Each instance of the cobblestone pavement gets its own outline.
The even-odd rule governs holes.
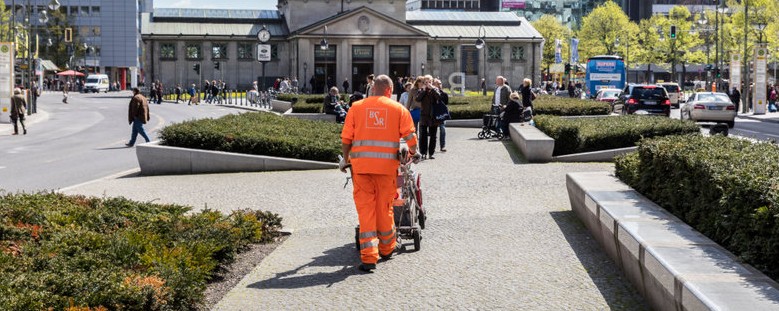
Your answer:
[[[357,219],[351,196],[351,186],[343,189],[345,175],[336,170],[153,177],[130,177],[100,181],[67,190],[71,193],[128,197],[133,199],[177,203],[226,211],[244,208],[270,210],[283,215],[285,228],[294,233],[216,305],[215,310],[388,309],[414,310],[425,309],[536,310],[643,310],[645,303],[603,252],[570,209],[565,184],[565,173],[577,171],[612,170],[612,164],[525,164],[510,143],[475,139],[478,130],[450,128],[447,134],[447,153],[436,153],[436,159],[423,162],[417,167],[422,176],[425,205],[428,211],[428,228],[424,230],[421,250],[413,253],[413,244],[390,260],[379,264],[374,274],[362,274],[354,267],[360,262],[354,244],[354,229]]]

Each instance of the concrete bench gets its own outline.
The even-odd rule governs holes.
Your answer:
[[[335,115],[320,113],[294,113],[288,112],[283,114],[284,117],[292,117],[300,119],[317,121],[336,122],[336,117]]]
[[[338,164],[334,163],[295,159],[224,152],[166,146],[160,145],[158,141],[136,145],[136,153],[142,175],[170,175],[193,174],[267,171],[286,170],[308,170],[331,169],[337,168]]]
[[[571,173],[567,175],[567,188],[572,208],[602,247],[654,310],[779,310],[779,285],[756,269],[741,263],[730,253],[680,220],[620,181],[609,172],[593,172],[589,173]]]
[[[542,163],[551,162],[553,153],[555,141],[551,138],[535,127],[525,123],[511,123],[509,126],[510,136],[513,142],[519,149],[526,159],[530,162],[538,162]]]

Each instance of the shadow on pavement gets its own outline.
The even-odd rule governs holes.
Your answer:
[[[497,141],[496,139],[496,142],[501,142],[508,152],[514,164],[527,164],[529,163],[523,156],[519,150],[513,142],[513,141],[509,140],[505,140]]]
[[[602,295],[611,310],[648,310],[642,298],[627,280],[614,262],[608,257],[573,211],[560,211],[549,213],[559,227],[569,245],[573,250],[578,259]],[[643,303],[636,305],[632,302],[638,301]],[[632,295],[632,299],[626,299]]]
[[[316,257],[309,263],[295,269],[280,273],[269,279],[251,284],[247,287],[257,289],[292,289],[310,287],[325,285],[330,286],[333,284],[343,281],[350,276],[360,274],[355,265],[358,255],[356,252],[354,243],[350,243],[342,246],[325,251],[323,255]]]

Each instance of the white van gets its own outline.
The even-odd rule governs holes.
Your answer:
[[[84,87],[84,92],[92,92],[96,93],[102,91],[107,93],[109,90],[109,85],[110,85],[108,76],[104,74],[92,74],[87,77]]]

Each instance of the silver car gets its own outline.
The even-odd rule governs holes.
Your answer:
[[[735,105],[731,102],[727,94],[715,92],[700,92],[691,95],[685,105],[681,106],[681,118],[684,120],[690,120],[698,122],[709,122],[726,123],[729,128],[734,128],[734,121],[737,113],[735,109]]]

